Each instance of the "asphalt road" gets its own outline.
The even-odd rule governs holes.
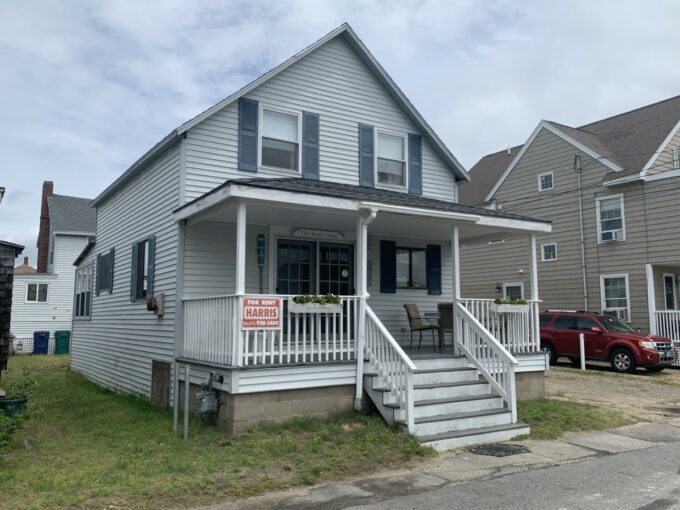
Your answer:
[[[626,510],[630,509],[651,510],[680,509],[680,443],[676,442],[646,449],[602,456],[577,462],[512,474],[501,477],[458,484],[452,484],[433,490],[390,499],[377,503],[346,507],[356,509],[463,509],[506,510],[513,509],[570,510],[609,509]]]

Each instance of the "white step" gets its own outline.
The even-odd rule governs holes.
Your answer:
[[[465,367],[447,368],[429,369],[416,369],[414,372],[413,381],[414,385],[431,384],[475,380],[479,380],[479,375],[476,369]]]
[[[418,418],[415,419],[415,435],[419,437],[447,433],[447,432],[460,431],[510,424],[512,416],[510,412],[503,408],[497,408],[484,411],[467,412]]]
[[[499,408],[503,406],[501,397],[488,394],[486,395],[479,395],[416,400],[414,403],[414,417],[417,418],[449,414],[454,413],[482,411]]]
[[[460,395],[460,382],[467,382],[465,381],[457,381],[459,382],[442,383],[434,384],[414,385],[414,401],[448,398],[452,398]]]
[[[458,357],[449,357],[421,359],[416,358],[412,360],[417,369],[428,370],[428,369],[453,368],[468,367],[468,360],[462,356]]]
[[[514,424],[478,428],[420,437],[424,444],[429,445],[439,451],[443,451],[472,445],[506,441],[520,435],[530,434],[530,427],[522,423],[516,423]]]

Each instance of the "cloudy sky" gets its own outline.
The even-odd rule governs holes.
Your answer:
[[[467,169],[486,153],[523,142],[542,117],[575,126],[680,94],[680,1],[483,1],[479,0],[359,1],[194,1],[188,0],[138,1],[0,0],[0,116],[4,127],[1,139],[0,184],[8,189],[0,208],[0,238],[25,245],[34,263],[42,180],[54,180],[56,193],[93,198],[151,146],[178,125],[223,98],[347,20]]]

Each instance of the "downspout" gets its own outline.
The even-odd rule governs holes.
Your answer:
[[[358,227],[357,238],[357,245],[358,251],[357,255],[358,265],[360,268],[358,294],[360,298],[359,305],[359,317],[357,330],[356,353],[357,358],[356,379],[356,387],[354,407],[357,411],[362,410],[363,384],[363,369],[364,359],[366,302],[369,296],[367,289],[367,227],[377,216],[378,209],[371,208],[368,215],[360,219]]]
[[[574,155],[574,170],[577,176],[578,198],[579,217],[580,225],[581,251],[581,259],[582,277],[584,301],[584,310],[589,312],[589,304],[587,284],[587,273],[585,236],[584,229],[583,204],[582,179],[581,177],[582,171],[580,155]]]

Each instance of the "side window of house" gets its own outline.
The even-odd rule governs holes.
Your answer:
[[[90,263],[76,271],[75,284],[74,312],[73,315],[77,318],[90,318],[91,314],[91,297],[94,278],[94,264]]]
[[[599,242],[621,241],[625,239],[625,232],[623,196],[597,198],[598,232]]]
[[[397,288],[402,289],[423,289],[427,288],[426,250],[421,248],[406,248],[396,247],[397,278]]]
[[[429,295],[441,295],[442,291],[441,270],[441,245],[428,245],[424,248],[410,247],[397,247],[395,241],[380,240],[380,293],[395,293],[399,290],[426,290]]]
[[[111,248],[108,252],[97,255],[96,292],[97,296],[102,292],[107,291],[112,294],[113,288],[114,260],[114,248]]]
[[[554,243],[541,244],[541,261],[545,262],[557,260],[557,245],[558,244]]]
[[[614,315],[625,321],[630,321],[630,311],[628,293],[628,275],[610,275],[601,277],[601,284],[602,306],[603,313]]]
[[[548,172],[538,176],[538,191],[546,191],[554,189],[554,172]]]
[[[261,166],[293,170],[299,170],[299,129],[300,115],[288,113],[262,107]]]
[[[383,132],[377,131],[376,142],[376,165],[377,177],[376,181],[379,185],[390,187],[405,188],[407,183],[406,162],[406,137],[402,135],[389,134]]]
[[[524,284],[520,282],[521,283],[506,283],[503,285],[504,297],[510,299],[520,299],[524,298]]]
[[[154,281],[155,238],[153,236],[135,243],[132,245],[131,262],[131,290],[130,295],[131,301],[143,300],[153,295]]]
[[[668,310],[675,310],[677,305],[676,300],[677,295],[676,288],[676,279],[675,275],[671,274],[667,274],[663,276],[664,284],[664,290],[665,308]]]
[[[46,283],[28,283],[27,288],[26,297],[25,301],[31,303],[44,303],[48,302],[48,289],[49,285]]]
[[[672,165],[673,170],[680,170],[680,149],[674,149],[672,153]]]

